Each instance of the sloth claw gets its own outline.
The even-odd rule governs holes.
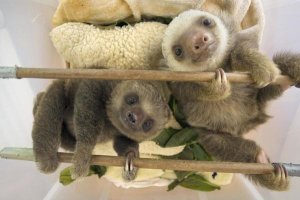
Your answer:
[[[130,181],[134,180],[137,174],[138,168],[133,165],[133,159],[136,157],[134,151],[133,153],[132,151],[128,153],[126,157],[126,160],[122,175],[124,180],[129,181]]]
[[[213,84],[215,84],[216,90],[221,90],[219,91],[223,92],[227,91],[230,87],[226,74],[222,68],[218,68],[215,73],[216,73],[216,77],[213,81]]]
[[[228,80],[226,74],[222,68],[218,68],[215,72],[216,73],[216,77],[215,79],[217,83],[221,85],[229,83],[228,82]]]

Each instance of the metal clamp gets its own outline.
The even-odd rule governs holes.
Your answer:
[[[17,78],[17,66],[12,67],[4,66],[0,66],[0,78],[2,79]]]
[[[289,176],[298,177],[300,177],[300,164],[296,164],[288,163],[290,164],[286,163],[283,163],[280,165],[284,166],[284,167],[288,173]]]

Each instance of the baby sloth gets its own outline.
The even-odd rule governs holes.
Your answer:
[[[248,38],[244,38],[242,32],[237,27],[234,21],[227,11],[220,11],[217,16],[198,10],[190,10],[182,13],[170,23],[165,32],[162,47],[162,51],[168,66],[171,70],[180,71],[216,71],[218,67],[226,71],[238,71],[249,72],[257,86],[261,87],[265,86],[277,78],[280,72],[274,63],[259,51],[256,44],[249,42]],[[227,1],[229,7],[235,1]]]
[[[172,114],[168,106],[169,91],[165,83],[145,81],[116,81],[80,80],[56,80],[50,85],[46,91],[38,95],[34,108],[34,121],[32,133],[34,155],[39,168],[42,172],[49,173],[55,171],[59,164],[57,152],[60,145],[64,148],[70,150],[74,150],[72,174],[72,178],[82,177],[88,174],[91,159],[91,155],[96,143],[113,139],[115,151],[121,156],[135,157],[139,156],[138,147],[138,143],[146,140],[150,140],[157,136],[164,128],[170,119]],[[131,181],[135,176],[135,171],[129,170],[123,174],[124,178]]]
[[[230,85],[226,78],[224,70],[228,72],[237,70],[242,71],[249,71],[257,86],[264,86],[275,79],[280,69],[284,75],[288,75],[298,83],[300,79],[300,55],[288,53],[275,56],[273,62],[263,55],[253,46],[246,41],[240,42],[236,32],[228,17],[224,13],[220,13],[220,17],[204,12],[191,10],[183,13],[171,22],[166,33],[163,49],[168,64],[171,69],[185,71],[216,71],[216,77],[211,83],[171,82],[169,85],[172,93],[177,100],[179,108],[183,113],[188,124],[194,127],[199,135],[198,142],[205,148],[207,152],[215,158],[223,161],[269,163],[269,159],[262,149],[253,141],[244,139],[243,135],[261,124],[266,122],[269,117],[265,111],[267,102],[280,96],[285,88],[279,85],[270,85],[260,89],[251,85],[242,84]],[[273,174],[257,175],[249,175],[250,179],[259,184],[273,190],[286,190],[289,184],[288,177],[285,169],[279,165],[275,165],[275,170]]]

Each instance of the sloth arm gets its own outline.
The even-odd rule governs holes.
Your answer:
[[[130,139],[124,136],[120,135],[114,138],[113,143],[114,150],[116,151],[119,156],[127,156],[129,152],[130,153],[134,153],[134,156],[137,157],[138,157],[139,153],[139,144],[137,142]]]
[[[88,171],[92,152],[96,144],[97,139],[100,135],[100,131],[104,125],[104,121],[105,111],[104,102],[101,100],[103,96],[103,91],[102,84],[97,84],[97,81],[82,81],[78,88],[75,98],[74,111],[74,125],[76,136],[76,141],[77,141],[73,159],[74,167],[74,173],[75,177],[78,177],[86,175]]]
[[[34,114],[34,120],[32,132],[33,147],[35,158],[39,165],[40,170],[47,173],[55,171],[58,167],[59,163],[57,156],[57,151],[59,147],[60,143],[60,137],[63,120],[64,108],[66,103],[65,99],[64,80],[55,80],[48,88],[45,92],[38,94],[33,110]]]
[[[269,85],[263,88],[259,89],[257,97],[257,100],[261,103],[267,103],[269,101],[274,100],[281,96],[285,90],[285,87],[284,87],[280,85]]]
[[[215,101],[224,99],[228,97],[231,93],[231,87],[228,81],[219,83],[221,82],[217,79],[213,79],[212,81],[208,83],[200,82],[183,82],[185,83],[177,82],[173,82],[169,84],[170,87],[175,98],[183,100],[183,101],[190,100],[196,101],[201,100]]]

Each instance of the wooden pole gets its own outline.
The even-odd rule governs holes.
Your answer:
[[[247,163],[227,162],[204,161],[182,160],[160,159],[136,158],[133,162],[134,166],[141,168],[158,169],[165,169],[181,171],[213,172],[233,173],[252,174],[264,174],[271,173],[275,170],[272,164]],[[34,159],[33,150],[30,148],[18,148],[8,147],[0,150],[0,158],[7,159],[21,160],[30,161],[35,161]],[[125,158],[123,157],[111,156],[93,155],[91,163],[95,165],[110,166],[125,166]],[[284,167],[290,176],[300,177],[300,164],[295,164],[277,163]],[[72,153],[65,153],[59,152],[58,157],[60,162],[71,163],[73,155]]]
[[[33,68],[11,67],[0,67],[0,77],[5,78],[30,78],[53,79],[92,79],[115,80],[146,80],[169,81],[189,81],[206,82],[212,80],[215,76],[215,72],[177,72],[173,71],[151,70],[126,70],[104,69],[74,69],[52,68]],[[253,82],[249,74],[245,73],[226,73],[227,77],[230,82],[237,83],[251,83]],[[273,83],[280,84],[292,84],[292,81],[286,76],[279,76],[277,80]],[[9,73],[6,72],[10,69]]]
[[[271,164],[244,163],[222,162],[201,161],[181,160],[159,159],[136,158],[133,162],[136,167],[142,168],[161,169],[165,169],[183,171],[191,171],[214,172],[234,173],[253,174],[260,174],[271,173],[275,170]],[[0,153],[0,157],[6,159],[25,160],[30,161],[34,161],[33,151],[29,148],[4,148]],[[92,157],[92,164],[106,166],[125,166],[125,157],[108,156],[94,155]],[[60,162],[71,163],[73,154],[71,153],[58,153],[58,155]]]

